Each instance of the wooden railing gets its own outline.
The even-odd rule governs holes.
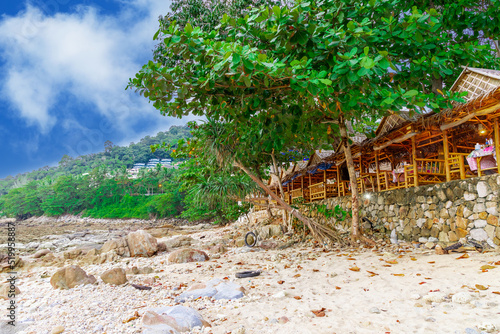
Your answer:
[[[295,199],[302,198],[304,198],[303,190],[301,189],[295,189],[291,191],[291,197],[292,203],[293,203]]]
[[[290,195],[288,191],[285,191],[284,194],[284,199],[285,203],[290,204]]]
[[[326,198],[326,189],[325,184],[324,182],[320,182],[309,186],[310,200],[312,201]]]
[[[417,180],[418,184],[415,181],[414,166],[413,164],[405,166],[405,178],[408,186],[412,187],[416,185],[430,184],[440,183],[446,181],[445,160],[441,159],[415,159],[417,166]]]
[[[465,159],[468,155],[468,153],[449,153],[448,163],[450,170],[450,172],[452,179],[464,179],[467,177],[471,177],[476,176],[470,172],[470,167],[469,169],[468,164],[465,163]]]

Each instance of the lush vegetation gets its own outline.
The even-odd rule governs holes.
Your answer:
[[[151,61],[128,84],[150,100],[162,114],[179,117],[190,114],[206,116],[211,121],[218,122],[226,130],[217,136],[210,136],[211,128],[204,125],[208,135],[199,137],[208,139],[220,155],[249,175],[285,209],[312,228],[312,223],[270,191],[259,179],[263,167],[286,161],[284,157],[273,153],[326,145],[336,148],[340,137],[350,175],[353,203],[352,239],[360,238],[355,174],[346,127],[349,123],[362,132],[366,124],[401,110],[409,110],[410,114],[441,110],[452,107],[452,101],[463,101],[460,96],[447,91],[461,70],[460,65],[493,68],[498,68],[499,62],[495,52],[484,38],[497,38],[499,27],[491,22],[500,22],[500,8],[498,0],[478,5],[477,1],[440,2],[424,1],[351,1],[345,0],[323,1],[309,1],[295,0],[284,5],[254,7],[245,12],[226,11],[218,26],[200,24],[195,20],[187,23],[168,20],[162,23],[156,35],[162,42]],[[193,143],[205,148],[206,144],[201,140]]]
[[[132,167],[134,163],[144,163],[153,158],[170,158],[171,151],[162,151],[152,152],[150,146],[164,142],[173,144],[182,138],[187,138],[191,135],[188,127],[172,126],[167,132],[160,132],[155,136],[147,136],[143,138],[137,143],[130,143],[130,145],[125,147],[113,145],[109,140],[104,143],[104,151],[100,153],[92,154],[76,157],[72,157],[64,155],[58,165],[53,167],[46,166],[31,172],[16,175],[15,177],[9,176],[0,180],[0,196],[8,193],[10,189],[20,187],[26,185],[32,181],[38,181],[46,179],[46,182],[51,183],[60,176],[67,175],[77,176],[91,171],[96,168],[104,168],[110,171],[125,167],[128,168]]]

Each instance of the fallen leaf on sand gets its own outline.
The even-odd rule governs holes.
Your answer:
[[[419,285],[426,284],[426,282],[424,281],[422,282],[420,282]]]
[[[484,265],[479,269],[484,270],[494,269],[497,267],[489,265],[488,265]]]
[[[134,315],[126,320],[123,320],[122,323],[127,323],[131,321],[139,318],[140,316],[138,312],[136,310],[134,314]]]
[[[386,267],[391,267],[391,265],[386,265],[388,264],[382,266]]]
[[[385,262],[389,264],[398,264],[397,260],[386,260]]]
[[[341,288],[342,287],[336,286],[335,289],[340,290]]]
[[[301,300],[303,298],[299,296],[294,296],[293,298],[297,300]]]
[[[404,274],[393,274],[391,275],[398,276],[404,276]]]
[[[475,287],[479,290],[486,290],[489,288],[484,286],[483,285],[477,284],[476,284]]]
[[[465,253],[464,254],[457,258],[455,259],[464,259],[469,258],[469,254]]]
[[[430,264],[434,264],[436,262],[434,261],[429,261],[428,263]]]
[[[492,291],[492,293],[500,295],[500,292],[498,291]]]
[[[370,277],[378,275],[377,273],[370,271],[367,270],[367,271],[370,275]]]
[[[316,269],[311,270],[314,272],[320,272],[318,271],[320,270]]]
[[[318,317],[325,317],[325,310],[327,309],[323,308],[319,309],[321,310],[312,310],[311,312],[315,314]]]
[[[301,276],[300,274],[297,274],[292,277],[297,278]]]
[[[349,270],[358,272],[359,270],[360,272],[360,268],[356,266],[349,268]]]
[[[409,258],[413,261],[417,261],[417,259],[412,257],[413,258]]]
[[[350,257],[348,258],[346,259],[348,260],[357,260],[354,258]]]
[[[492,263],[495,265],[500,265],[500,261],[498,261],[496,262]]]
[[[279,283],[277,284],[281,284],[280,285],[284,283],[286,281],[281,280],[277,282]]]

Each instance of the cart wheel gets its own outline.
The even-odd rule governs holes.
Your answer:
[[[257,270],[258,271],[249,271],[239,272],[235,274],[236,279],[237,278],[241,278],[252,277],[259,276],[261,272]]]
[[[254,232],[248,232],[245,236],[245,237],[244,241],[246,246],[251,247],[255,246],[257,242],[257,238]],[[249,238],[251,242],[252,241],[250,244],[249,240]]]

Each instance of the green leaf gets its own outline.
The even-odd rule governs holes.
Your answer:
[[[238,65],[239,64],[241,60],[241,56],[239,54],[235,53],[234,53],[232,58],[232,62],[234,65]]]
[[[243,63],[246,70],[251,71],[255,68],[253,63],[250,61],[246,59],[243,59]]]
[[[332,81],[328,79],[319,79],[320,82],[326,85],[330,86],[332,83]]]
[[[395,100],[389,97],[387,98],[386,99],[381,102],[389,105],[392,104]]]
[[[281,13],[281,8],[278,6],[274,6],[273,9],[273,11],[276,17],[279,17]]]
[[[364,49],[364,54],[367,56],[369,52],[369,48],[367,45]]]
[[[247,76],[242,76],[242,78],[246,86],[246,87],[250,87],[251,86],[251,82],[249,77]]]
[[[422,35],[418,30],[415,35],[415,38],[418,43],[423,43],[424,41],[424,39]]]
[[[184,30],[187,34],[191,34],[193,32],[193,28],[190,23],[187,23],[184,29]]]
[[[259,61],[264,62],[262,61],[266,61],[267,57],[267,55],[265,54],[259,54],[258,57]]]
[[[322,71],[318,74],[318,78],[324,78],[326,77],[328,73],[326,71]]]
[[[407,92],[403,94],[403,97],[412,97],[418,95],[418,91],[416,90],[411,90],[407,91]]]
[[[154,40],[156,40],[160,32],[160,30],[159,30],[154,34],[153,39]]]
[[[170,42],[171,44],[175,44],[181,41],[181,37],[176,35],[173,35],[171,38]]]
[[[295,34],[294,34],[290,40],[291,45],[292,44],[295,44],[300,43],[298,44],[305,45],[308,41],[308,36],[307,32],[298,30]]]
[[[382,68],[383,69],[387,69],[390,65],[389,61],[385,58],[381,59],[378,63],[378,66]]]

